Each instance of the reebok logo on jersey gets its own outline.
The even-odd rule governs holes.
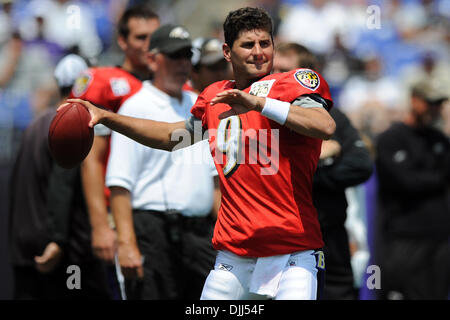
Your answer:
[[[294,78],[304,87],[312,91],[319,87],[320,83],[320,80],[318,74],[313,71],[309,69],[300,69],[294,74]]]
[[[295,259],[289,259],[287,265],[291,267],[296,266],[297,264],[297,260]]]
[[[249,93],[252,95],[262,97],[267,97],[271,89],[273,84],[276,80],[274,79],[272,80],[265,80],[256,82],[252,84]]]
[[[218,268],[218,269],[226,271],[231,271],[233,268],[233,266],[227,264],[219,263]]]

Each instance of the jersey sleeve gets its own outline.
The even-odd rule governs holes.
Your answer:
[[[185,122],[185,126],[188,131],[195,136],[201,135],[199,136],[201,136],[204,134],[205,130],[203,130],[203,126],[202,125],[201,120],[197,119],[194,115],[191,115],[190,118],[186,119]]]
[[[320,103],[325,102],[328,110],[333,106],[333,100],[332,100],[328,85],[324,78],[318,73],[313,70],[301,68],[303,69],[297,69],[288,73],[280,79],[276,81],[273,88],[274,94],[273,98],[291,103],[300,97],[305,95]]]
[[[76,80],[72,88],[70,96],[72,98],[76,98],[90,101],[92,103],[98,106],[105,107],[104,104],[105,103],[104,94],[103,94],[105,89],[104,82],[98,77],[93,69],[88,69],[80,74],[80,75]]]
[[[141,171],[143,160],[147,147],[146,147],[119,133],[113,131],[111,137],[111,149],[108,161],[105,179],[105,185],[108,187],[116,186],[124,188],[130,191],[133,191]],[[118,113],[127,116],[143,118],[143,114],[136,108],[136,104],[124,103]]]
[[[101,124],[96,124],[94,127],[94,135],[97,136],[107,136],[111,135],[112,130],[105,126]]]
[[[105,185],[108,187],[116,186],[121,187],[130,191],[133,191],[141,171],[141,164],[142,164],[146,147],[132,140],[125,136],[115,132],[113,132],[111,136],[111,150],[107,166],[107,169],[105,179]]]
[[[225,90],[231,89],[235,86],[234,81],[226,80],[222,80],[224,81],[219,81],[212,84],[205,88],[203,92],[198,96],[196,101],[191,109],[191,114],[197,119],[202,121],[202,126],[204,130],[208,130],[208,113],[210,102],[216,95],[216,94]]]
[[[314,100],[311,95],[304,95],[306,96],[301,96],[295,99],[292,103],[294,105],[305,108],[318,108],[316,107],[323,108],[327,110],[328,110],[327,104],[324,99],[323,99],[319,97],[323,102]]]
[[[199,95],[196,101],[191,109],[191,113],[196,119],[201,120],[202,124],[202,126],[205,130],[207,129],[206,118],[206,108],[208,104],[208,101],[205,96],[205,92],[203,92],[203,93]]]

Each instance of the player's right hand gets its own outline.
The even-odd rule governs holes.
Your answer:
[[[91,119],[89,123],[89,127],[93,127],[100,122],[103,117],[104,116],[102,116],[105,111],[95,106],[91,103],[87,101],[79,99],[67,99],[67,103],[60,105],[57,109],[57,111],[59,111],[66,106],[71,103],[79,103],[86,107],[91,115]]]
[[[219,103],[223,103],[228,104],[231,108],[230,110],[226,111],[219,115],[219,119],[224,119],[230,116],[242,114],[254,110],[259,112],[263,109],[265,102],[265,98],[252,95],[241,90],[235,89],[229,89],[216,94],[216,96],[211,100],[210,104],[215,105]]]
[[[108,226],[103,227],[96,227],[92,229],[92,239],[91,243],[94,255],[98,258],[104,261],[109,263],[113,263],[115,255],[117,248],[117,239],[116,232]]]
[[[135,279],[137,278],[142,279],[144,275],[143,270],[143,263],[142,256],[136,244],[119,244],[118,249],[118,258],[122,273],[126,279]]]

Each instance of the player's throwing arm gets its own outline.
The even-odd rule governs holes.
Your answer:
[[[178,129],[185,129],[185,122],[183,121],[173,123],[169,123],[131,117],[121,115],[101,109],[86,101],[78,99],[68,99],[68,103],[78,102],[84,105],[89,111],[91,115],[91,120],[88,125],[92,127],[100,123],[140,143],[149,147],[170,151],[178,144],[178,141],[171,141],[172,132]],[[58,110],[64,106],[66,105],[61,105]]]

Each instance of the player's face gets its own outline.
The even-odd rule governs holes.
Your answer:
[[[269,33],[264,30],[257,29],[253,30],[240,32],[231,49],[226,43],[224,46],[224,55],[226,59],[232,63],[234,76],[236,81],[239,81],[239,78],[244,79],[256,79],[264,76],[270,73],[273,63],[273,59],[274,49],[272,39]]]
[[[124,52],[126,57],[130,62],[134,69],[147,70],[146,56],[150,42],[151,34],[158,28],[160,24],[158,19],[131,18],[128,22],[129,32],[127,39],[120,39],[119,43]]]
[[[293,52],[289,52],[289,51],[285,53],[279,53],[275,52],[275,54],[273,64],[273,73],[276,73],[287,72],[294,69],[298,68],[298,59],[295,53]]]

